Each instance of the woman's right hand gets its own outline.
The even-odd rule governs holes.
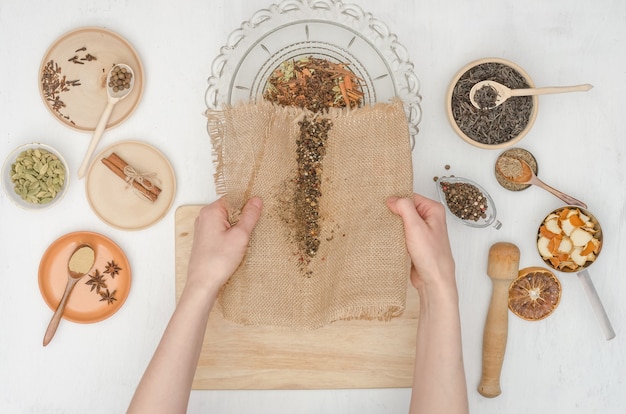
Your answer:
[[[408,198],[391,197],[386,201],[390,210],[401,217],[404,225],[407,248],[412,261],[411,281],[415,288],[421,291],[431,285],[438,285],[443,284],[444,287],[453,287],[453,291],[456,292],[455,272],[455,265],[448,237],[444,206],[440,203],[418,194],[413,194],[412,199]]]

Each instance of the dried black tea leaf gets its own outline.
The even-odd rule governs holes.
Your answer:
[[[484,85],[475,92],[474,99],[480,109],[487,109],[495,107],[499,95],[496,89],[492,86],[488,85]]]

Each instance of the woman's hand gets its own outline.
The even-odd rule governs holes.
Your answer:
[[[216,295],[221,287],[235,271],[245,255],[251,234],[260,217],[262,209],[262,202],[260,198],[256,197],[250,199],[244,206],[236,224],[232,226],[228,220],[228,212],[225,200],[221,198],[202,208],[195,222],[195,230],[193,244],[188,267],[188,275],[186,286],[194,285],[194,289],[205,289],[209,293]]]
[[[455,265],[449,242],[445,217],[445,210],[442,204],[420,195],[414,194],[412,199],[392,197],[387,200],[387,204],[391,211],[402,218],[404,225],[407,248],[413,264],[411,278],[412,283],[419,291],[431,284],[438,284],[453,285],[456,292],[454,275],[455,271]]]
[[[244,206],[238,222],[234,225],[230,225],[225,201],[220,199],[202,208],[196,221],[193,245],[189,261],[187,281],[182,295],[151,361],[139,384],[127,413],[163,413],[186,412],[190,392],[200,353],[209,315],[221,287],[235,271],[244,257],[252,231],[260,217],[263,202],[258,198],[252,198]]]
[[[403,219],[407,248],[412,260],[411,282],[416,288],[420,296],[420,310],[417,335],[413,386],[410,407],[410,413],[469,413],[469,408],[462,352],[460,321],[455,274],[455,265],[449,242],[443,205],[420,195],[414,194],[412,199],[392,197],[387,202],[389,209]]]

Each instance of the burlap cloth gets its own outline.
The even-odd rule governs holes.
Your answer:
[[[257,195],[264,200],[263,213],[252,235],[247,254],[236,272],[222,290],[219,300],[224,318],[242,324],[282,326],[312,329],[343,319],[370,319],[387,320],[401,315],[405,308],[407,281],[410,271],[410,259],[407,253],[401,220],[387,209],[385,201],[390,195],[407,196],[412,193],[412,159],[407,123],[401,101],[353,110],[337,110],[323,115],[333,122],[326,144],[319,204],[321,243],[315,257],[303,262],[289,221],[293,221],[293,182],[297,169],[295,140],[299,135],[298,121],[307,113],[303,109],[279,107],[269,103],[242,104],[219,111],[208,112],[210,134],[214,150],[218,193],[225,195],[235,217],[247,199]]]

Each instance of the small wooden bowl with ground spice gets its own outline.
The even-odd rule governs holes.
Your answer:
[[[499,184],[506,189],[512,191],[521,191],[529,188],[532,184],[523,184],[517,183],[506,177],[501,171],[511,171],[511,174],[516,174],[519,167],[516,165],[511,165],[511,159],[518,160],[526,162],[534,173],[536,176],[538,173],[538,165],[534,156],[527,150],[520,148],[510,148],[501,153],[497,159],[494,168],[494,174]]]
[[[512,146],[520,141],[531,129],[536,119],[538,111],[538,96],[522,96],[507,100],[502,105],[489,109],[478,109],[470,101],[469,92],[476,83],[486,80],[493,80],[513,89],[534,87],[534,83],[528,74],[518,65],[510,61],[499,58],[484,58],[469,63],[459,70],[451,82],[446,95],[446,111],[448,119],[454,131],[465,141],[474,146],[485,149],[500,149]],[[490,94],[484,93],[484,99],[489,99]]]

